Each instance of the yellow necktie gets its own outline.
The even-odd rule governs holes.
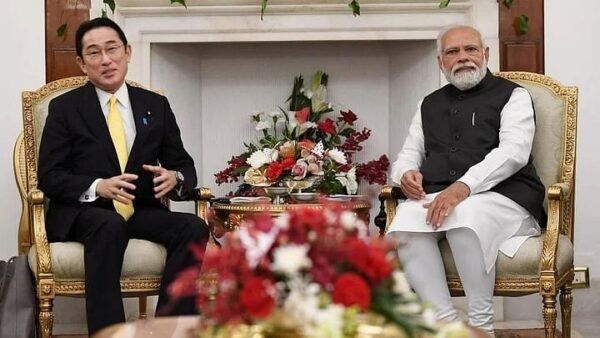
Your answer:
[[[115,96],[111,96],[107,121],[109,131],[117,154],[121,172],[124,173],[125,167],[127,162],[128,156],[125,134],[122,117],[117,104],[117,99]],[[115,200],[112,201],[116,210],[126,220],[128,220],[134,212],[133,204],[125,204]]]

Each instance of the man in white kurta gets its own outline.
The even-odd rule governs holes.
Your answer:
[[[398,252],[409,281],[423,300],[436,306],[438,319],[443,320],[454,320],[458,318],[449,295],[443,264],[437,242],[442,238],[447,238],[467,296],[469,323],[493,335],[493,312],[492,299],[495,273],[494,266],[499,249],[509,256],[514,255],[522,243],[530,236],[539,235],[540,229],[536,218],[543,220],[542,210],[543,188],[531,163],[531,150],[535,127],[534,111],[530,96],[526,90],[513,83],[495,77],[487,70],[488,48],[484,46],[480,33],[470,26],[453,26],[441,32],[438,39],[438,63],[450,84],[433,93],[421,101],[410,126],[408,136],[392,167],[391,177],[400,187],[408,199],[400,203],[387,235],[400,241]]]

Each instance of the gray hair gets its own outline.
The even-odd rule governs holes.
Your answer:
[[[480,39],[482,44],[483,49],[487,49],[487,45],[480,31],[474,27],[466,24],[453,24],[445,27],[439,32],[437,38],[436,42],[438,55],[442,56],[442,38],[450,31],[457,28],[467,28],[471,29],[476,32]]]

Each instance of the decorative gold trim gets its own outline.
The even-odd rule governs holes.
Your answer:
[[[392,192],[393,186],[384,186],[380,194],[379,198],[384,199],[386,216],[386,224],[384,234],[387,234],[392,221],[395,216],[396,210],[398,205],[398,201],[392,196]]]
[[[223,224],[227,231],[234,231],[239,229],[245,217],[252,215],[267,213],[275,217],[287,211],[306,209],[321,210],[329,206],[326,204],[280,204],[258,203],[245,203],[235,204],[213,203],[214,210],[227,212],[227,218]],[[370,203],[363,199],[348,202],[336,203],[334,205],[345,210],[352,210],[361,217],[365,216],[368,221],[368,214],[370,207]]]
[[[147,278],[142,278],[138,279],[132,278],[121,279],[120,284],[122,293],[127,296],[128,294],[135,295],[139,293],[152,294],[157,294],[160,288],[161,279],[157,277],[151,277]],[[83,296],[85,293],[85,282],[82,280],[55,280],[55,289],[56,295],[63,296]]]
[[[214,203],[212,207],[216,210],[239,212],[248,214],[255,213],[261,213],[268,212],[272,214],[280,214],[287,211],[303,209],[308,209],[321,210],[327,206],[327,204],[320,204],[316,203],[312,204],[279,204],[257,203],[241,203],[237,204],[231,203],[232,204]],[[342,203],[335,203],[336,208],[338,206],[344,209],[360,210],[365,209],[370,209],[370,204],[366,201],[363,200],[359,201],[354,201]]]

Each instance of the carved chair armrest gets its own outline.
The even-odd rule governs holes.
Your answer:
[[[190,200],[195,202],[196,210],[196,214],[206,222],[208,223],[208,213],[207,215],[208,208],[208,204],[210,200],[213,196],[211,192],[210,188],[203,187],[199,187],[194,189],[190,197]]]
[[[36,252],[37,268],[36,279],[40,279],[40,277],[51,277],[53,274],[52,264],[50,256],[50,249],[47,237],[45,225],[44,200],[44,195],[42,191],[37,189],[33,189],[28,193],[27,197],[31,220],[30,231],[32,235],[32,240],[36,247]]]
[[[570,186],[565,183],[558,183],[551,185],[548,189],[548,217],[546,229],[546,233],[543,244],[542,255],[542,259],[540,263],[541,278],[540,279],[540,290],[542,294],[555,291],[555,284],[556,280],[555,276],[557,271],[556,262],[556,257],[559,240],[563,210],[565,202],[568,201],[570,194]]]
[[[386,185],[382,189],[379,195],[380,206],[380,210],[377,216],[375,217],[374,222],[379,229],[380,236],[385,235],[390,224],[395,215],[395,211],[397,207],[398,202],[396,201],[399,199],[406,199],[406,198],[401,189],[397,186],[391,186]]]

